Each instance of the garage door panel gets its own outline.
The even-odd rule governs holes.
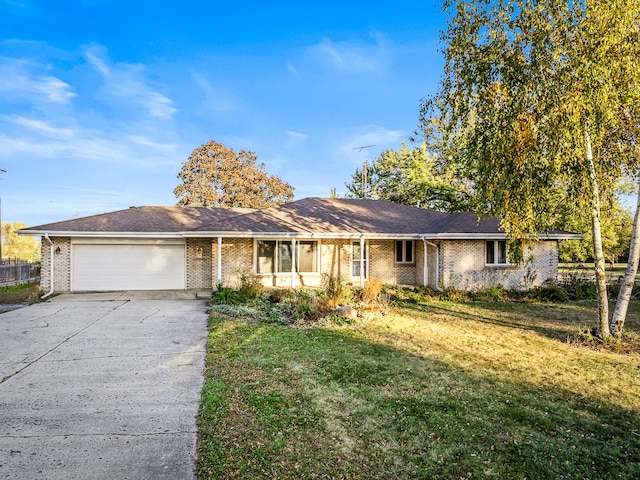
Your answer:
[[[185,289],[185,265],[184,244],[117,244],[113,245],[93,244],[79,244],[72,247],[72,287],[74,291],[89,290],[100,291],[119,290]]]

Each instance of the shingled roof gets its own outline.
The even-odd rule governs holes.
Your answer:
[[[249,209],[212,208],[202,207],[178,207],[144,206],[142,207],[132,207],[122,210],[47,224],[38,226],[21,229],[22,233],[79,234],[96,233],[100,234],[131,233],[154,233],[175,234],[196,229],[206,224],[211,224],[254,211]]]
[[[414,235],[423,232],[428,226],[442,221],[447,215],[446,213],[431,211],[380,200],[358,199],[305,198],[301,200],[261,210],[243,216],[228,219],[220,223],[205,225],[196,231],[215,233],[222,231],[260,233],[264,234],[277,233],[304,233],[317,235],[362,234]]]
[[[424,236],[431,238],[466,238],[483,236],[489,238],[505,237],[496,217],[480,217],[473,212],[455,213],[444,213],[407,206],[381,200],[354,199],[306,198],[301,200],[274,207],[259,210],[197,207],[133,207],[124,210],[21,229],[22,234],[45,234],[63,236],[114,236],[118,235],[196,237],[219,236],[249,237],[264,236],[307,235],[318,237],[354,236],[362,235],[394,238]],[[559,231],[549,233],[549,238],[578,238],[575,234]]]

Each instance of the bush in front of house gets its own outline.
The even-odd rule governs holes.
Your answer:
[[[364,288],[357,288],[347,284],[339,278],[326,276],[321,288],[285,288],[265,290],[253,276],[241,276],[241,285],[237,290],[219,285],[217,291],[213,293],[211,301],[212,311],[227,314],[241,313],[239,309],[221,308],[222,305],[234,306],[244,304],[250,306],[251,316],[265,322],[301,326],[325,323],[338,324],[350,323],[345,321],[339,307],[350,306],[365,315],[371,312],[379,312],[388,302],[388,298],[379,279],[372,277],[365,282]],[[347,320],[354,322],[353,317]]]

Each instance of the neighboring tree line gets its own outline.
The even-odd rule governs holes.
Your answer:
[[[452,165],[442,161],[423,143],[413,147],[403,143],[399,149],[383,151],[376,159],[355,170],[350,182],[346,184],[347,197],[381,199],[422,208],[446,212],[472,211],[490,213],[476,199],[473,181],[460,169],[454,170]],[[610,195],[603,199],[601,225],[604,257],[609,264],[627,261],[633,224],[633,212],[624,200],[632,193],[633,185],[623,181]],[[554,228],[584,234],[583,240],[561,241],[559,248],[560,263],[593,263],[593,244],[591,230],[590,211],[571,200],[567,191],[562,191],[563,185],[558,185]]]

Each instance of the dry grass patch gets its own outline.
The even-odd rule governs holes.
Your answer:
[[[0,287],[0,305],[29,304],[36,301],[42,292],[38,283],[28,283],[20,285]]]

